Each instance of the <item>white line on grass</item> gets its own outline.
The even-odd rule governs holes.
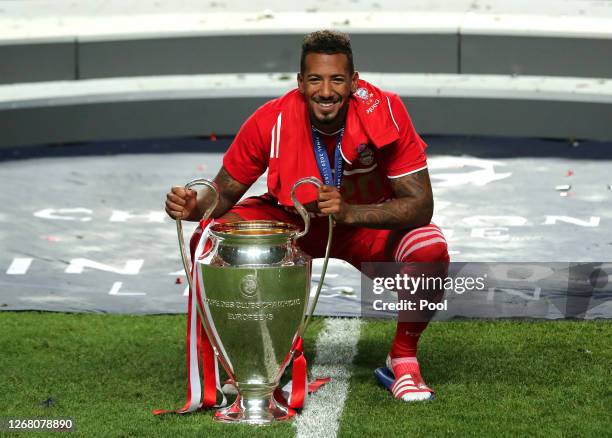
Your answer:
[[[357,318],[328,318],[324,327],[317,338],[316,347],[316,355],[311,373],[312,377],[332,377],[330,381],[317,392],[308,397],[306,406],[301,414],[297,416],[294,424],[297,428],[297,438],[303,438],[320,437],[324,438],[336,436],[338,430],[340,418],[348,391],[349,381],[353,367],[352,363],[357,351],[357,345],[360,335],[361,320]]]

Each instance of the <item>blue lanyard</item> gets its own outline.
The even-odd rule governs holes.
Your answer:
[[[343,173],[343,161],[341,153],[341,142],[344,130],[344,127],[340,131],[337,138],[337,143],[334,152],[334,175],[332,175],[329,159],[326,148],[321,139],[316,128],[312,126],[313,147],[318,168],[325,185],[335,186],[340,189]]]

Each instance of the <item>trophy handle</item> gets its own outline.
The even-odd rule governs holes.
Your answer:
[[[317,177],[309,176],[311,177],[306,177],[299,180],[294,184],[291,190],[291,198],[294,206],[304,221],[305,227],[303,231],[296,234],[295,238],[298,239],[302,237],[308,233],[310,228],[310,217],[304,206],[299,202],[295,196],[295,191],[300,185],[308,183],[312,184],[319,188],[323,185],[321,181]]]
[[[202,327],[212,346],[215,355],[227,373],[230,379],[235,383],[234,375],[231,365],[221,353],[215,338],[211,332],[210,322],[202,308],[200,302],[198,301],[196,308],[202,322]],[[195,287],[191,273],[192,267],[189,259],[189,255],[185,246],[182,224],[182,219],[176,218],[176,225],[182,262],[188,282],[188,284],[192,292],[195,293]],[[204,185],[211,189],[215,196],[214,200],[205,211],[202,220],[208,219],[218,204],[219,198],[219,191],[215,182],[207,179],[194,179],[185,185],[186,190],[198,185]]]
[[[327,270],[331,247],[333,231],[333,215],[328,215],[329,221],[328,237],[320,280],[316,292],[309,310],[307,309],[306,318],[298,330],[297,335],[302,338],[310,322],[317,304]],[[304,230],[296,235],[296,239],[301,238],[309,232],[310,224],[310,218],[304,206],[299,202],[295,196],[295,191],[299,185],[310,183],[320,188],[323,184],[318,178],[311,176],[298,180],[293,186],[291,192],[291,198],[297,211],[303,219],[305,224]]]
[[[176,218],[176,224],[178,237],[181,256],[183,265],[188,280],[188,284],[193,292],[195,290],[192,283],[191,270],[191,266],[189,260],[189,256],[186,249],[184,241],[184,237],[181,218]],[[218,204],[219,198],[219,192],[216,183],[207,179],[194,179],[185,185],[186,190],[198,185],[204,185],[211,189],[215,195],[214,201],[206,210],[202,219],[204,220],[208,219]]]

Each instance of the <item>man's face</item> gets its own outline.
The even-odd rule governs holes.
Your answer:
[[[316,127],[323,130],[339,129],[344,122],[349,101],[350,94],[357,89],[358,72],[351,74],[347,56],[343,54],[332,54],[310,53],[305,56],[304,71],[298,74],[298,86],[308,105],[311,120]]]

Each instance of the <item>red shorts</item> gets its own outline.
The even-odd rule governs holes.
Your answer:
[[[333,229],[332,244],[330,257],[344,260],[361,270],[361,263],[368,262],[394,262],[393,254],[400,241],[411,230],[385,230],[337,224]],[[304,225],[302,218],[297,214],[286,210],[276,204],[275,200],[264,196],[246,198],[234,206],[230,211],[245,220],[274,220],[296,225],[303,229]],[[328,233],[328,217],[322,217],[311,218],[310,232],[299,240],[298,244],[302,250],[314,258],[320,258],[324,257]],[[192,246],[198,241],[201,234],[201,227],[198,227],[192,238]]]

